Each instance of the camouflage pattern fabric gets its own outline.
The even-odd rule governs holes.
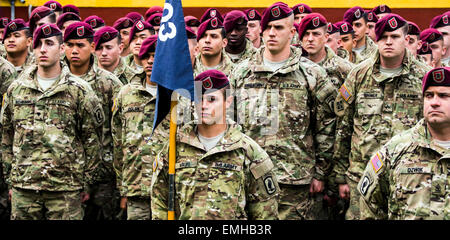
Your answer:
[[[355,64],[359,64],[362,61],[372,56],[378,51],[378,47],[374,41],[369,37],[366,34],[365,38],[366,43],[365,48],[360,54],[360,60],[355,62]]]
[[[239,58],[235,60],[236,59],[232,59],[226,51],[225,52],[228,56],[233,64],[238,64],[243,61],[247,59],[253,58],[252,57],[254,53],[255,55],[256,49],[253,45],[252,42],[247,39],[246,40],[246,47],[243,53],[241,53]]]
[[[361,219],[421,220],[450,220],[450,190],[449,185],[450,179],[449,150],[442,147],[433,140],[427,128],[426,120],[422,119],[416,126],[395,136],[373,155],[366,167],[361,180],[358,186],[358,190],[361,194]]]
[[[139,74],[144,72],[144,70],[142,69],[138,69],[136,65],[134,59],[134,55],[132,54],[127,55],[129,56],[123,57],[122,58],[124,61],[125,65],[129,67],[135,72]]]
[[[4,175],[9,188],[13,187],[24,189],[46,191],[77,191],[82,189],[87,190],[97,177],[97,168],[101,160],[102,152],[102,127],[105,119],[100,101],[88,83],[70,73],[68,68],[64,67],[57,81],[46,91],[42,91],[37,81],[37,66],[31,66],[19,78],[12,83],[4,97],[0,120],[2,127],[2,159]]]
[[[138,73],[135,72],[130,66],[126,65],[124,58],[120,58],[119,64],[113,72],[114,75],[117,76],[122,83],[124,85],[125,85],[131,82],[131,81]]]
[[[151,208],[150,201],[151,203],[150,197],[145,198],[143,197],[129,197],[127,201],[127,220],[151,220]]]
[[[226,76],[230,77],[230,75],[235,65],[233,63],[228,55],[227,55],[225,50],[223,49],[221,54],[222,58],[220,64],[214,69],[223,72]],[[209,68],[203,65],[201,59],[201,53],[199,53],[196,57],[194,61],[193,69],[194,73],[194,78],[201,73],[207,70],[209,70]]]
[[[224,136],[215,147],[207,151],[197,137],[196,129],[192,123],[186,125],[178,130],[176,152],[177,156],[175,178],[176,197],[175,204],[175,218],[181,220],[233,220],[258,219],[273,220],[278,219],[277,197],[279,189],[273,170],[274,166],[267,153],[250,138],[242,133],[239,126],[230,122]],[[168,142],[159,154],[154,166],[154,173],[152,181],[151,209],[153,219],[167,219],[168,177]]]
[[[12,196],[11,200],[12,208],[11,220],[83,220],[83,212],[80,195],[80,191],[63,191],[59,192],[47,191],[38,191],[13,188],[12,191]],[[43,209],[47,209],[44,212]]]
[[[324,69],[307,59],[301,56],[301,48],[291,47],[291,55],[284,66],[274,72],[263,64],[263,53],[265,48],[258,50],[253,59],[236,66],[236,71],[232,73],[231,83],[236,89],[236,103],[238,124],[242,124],[244,132],[258,143],[269,155],[274,162],[278,182],[287,185],[309,185],[313,178],[323,182],[330,171],[330,163],[333,152],[335,125],[335,115],[333,111],[333,103],[338,90],[328,78]],[[279,204],[280,212],[285,211],[284,208],[292,208],[292,206]],[[281,198],[281,202],[287,202]]]
[[[332,50],[332,49],[325,45],[326,55],[325,59],[318,63],[318,65],[325,69],[330,80],[335,86],[337,90],[343,84],[349,73],[354,66],[352,63],[347,60],[341,58],[336,55]]]
[[[335,112],[341,120],[337,123],[335,152],[333,157],[335,165],[334,170],[336,174],[336,183],[341,184],[349,183],[350,187],[350,207],[346,219],[359,219],[359,195],[356,187],[367,163],[374,151],[385,143],[394,135],[415,125],[422,116],[422,78],[430,68],[415,60],[410,53],[406,52],[402,65],[402,71],[398,74],[391,77],[386,76],[380,72],[380,64],[379,53],[373,56],[355,67],[350,73],[345,82],[341,87],[335,102]]]
[[[348,51],[342,48],[338,48],[338,50],[336,54],[340,57],[354,64],[355,65],[359,64],[361,62],[366,59],[364,59],[362,58],[360,54],[359,54],[354,51],[352,51],[352,61],[350,61],[350,56]]]
[[[33,52],[28,52],[28,54],[26,58],[25,63],[21,66],[20,70],[18,70],[16,69],[18,75],[19,75],[25,70],[29,67],[35,65],[36,63],[36,61],[35,56]],[[4,53],[0,55],[1,56],[6,59],[7,59],[7,55],[6,50]]]
[[[168,120],[162,122],[151,137],[154,118],[156,99],[144,86],[145,82],[141,82],[139,78],[134,78],[132,82],[122,87],[115,101],[112,111],[112,130],[114,145],[114,169],[116,174],[117,184],[121,197],[146,197],[150,196],[150,187],[152,176],[152,165],[157,154],[161,150],[163,143],[163,139],[168,139],[168,134],[169,124]]]
[[[313,197],[309,191],[310,185],[290,185],[280,184],[280,205],[290,207],[285,207],[279,210],[279,218],[287,220],[328,220],[328,216],[327,209],[324,205],[323,198],[323,194],[318,194]]]
[[[2,57],[0,57],[0,91],[2,101],[4,95],[11,82],[15,80],[17,76],[17,72],[12,64]],[[5,220],[10,218],[10,205],[8,199],[8,187],[5,181],[4,181],[2,164],[0,164],[0,220]],[[1,140],[1,133],[0,135],[0,142]]]

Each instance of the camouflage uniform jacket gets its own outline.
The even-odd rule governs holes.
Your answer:
[[[435,143],[432,139],[425,120],[421,120],[416,126],[395,136],[374,155],[364,171],[363,177],[358,186],[361,196],[361,218],[366,219],[387,219],[404,220],[417,219],[450,220],[450,151]]]
[[[25,70],[29,67],[36,64],[36,60],[34,54],[35,53],[29,52],[27,56],[24,64],[22,65],[20,70],[18,70],[16,69],[18,75],[20,75]],[[4,54],[0,55],[4,58],[7,59],[7,54],[5,51]]]
[[[0,75],[1,79],[0,84],[0,91],[1,97],[6,92],[10,84],[16,79],[18,74],[15,69],[13,65],[4,58],[0,56]]]
[[[334,53],[332,49],[325,45],[325,49],[327,54],[324,60],[318,63],[318,65],[325,69],[329,78],[336,88],[337,90],[343,84],[348,75],[348,74],[354,66],[352,63],[339,57]]]
[[[23,73],[20,78],[14,81],[8,89],[5,96],[0,118],[2,126],[2,157],[5,175],[9,188],[13,187],[34,190],[59,191],[74,191],[86,188],[95,181],[97,168],[101,159],[102,149],[101,141],[102,137],[102,126],[105,119],[100,101],[88,83],[70,73],[69,68],[63,68],[59,79],[48,89],[43,92],[37,81],[37,66],[32,66]]]
[[[143,67],[142,69],[138,69],[136,66],[134,59],[134,55],[132,54],[127,55],[129,56],[123,57],[121,58],[123,59],[126,66],[130,67],[133,71],[137,73],[141,73],[144,72]]]
[[[245,61],[236,67],[231,79],[231,83],[236,89],[236,103],[238,118],[238,123],[242,125],[244,133],[256,141],[269,155],[277,167],[276,172],[279,183],[295,185],[309,184],[313,177],[323,182],[330,169],[330,163],[332,156],[335,131],[335,115],[333,111],[333,104],[338,90],[328,78],[324,69],[311,61],[301,56],[301,48],[291,47],[291,55],[284,66],[274,72],[263,64],[263,55],[265,48],[259,49],[251,61]]]
[[[376,44],[371,38],[366,35],[365,37],[366,41],[365,48],[360,54],[360,62],[356,61],[355,64],[357,64],[366,59],[371,57],[373,55],[378,51],[378,47]]]
[[[103,170],[99,176],[98,182],[107,182],[114,179],[114,171],[112,166],[113,160],[113,143],[111,131],[111,119],[112,115],[111,111],[115,97],[123,85],[115,75],[105,70],[98,67],[94,60],[94,55],[91,54],[90,66],[87,73],[79,77],[89,83],[91,87],[101,102],[105,118],[103,129],[103,152],[102,163],[99,167]],[[66,57],[67,64],[69,64]]]
[[[274,166],[270,158],[265,151],[250,138],[242,133],[240,127],[234,123],[229,124],[224,136],[216,146],[208,151],[204,147],[198,138],[195,124],[189,123],[178,129],[177,134],[175,184],[175,218],[181,220],[236,220],[257,219],[274,220],[278,219],[278,208],[277,199],[279,188],[273,171]],[[167,202],[169,185],[168,178],[168,140],[155,162],[152,184],[152,219],[167,219]]]
[[[385,143],[393,136],[402,131],[410,128],[416,124],[423,114],[422,89],[422,78],[430,68],[418,61],[407,51],[402,63],[403,68],[400,73],[391,77],[387,77],[380,72],[380,55],[377,50],[377,54],[353,68],[340,90],[335,102],[335,111],[338,117],[343,120],[338,121],[336,133],[336,143],[334,157],[336,177],[336,182],[340,184],[346,183],[345,175],[357,183],[370,157],[374,151]]]
[[[223,72],[225,75],[229,77],[235,65],[233,63],[230,58],[226,53],[225,50],[222,50],[222,59],[220,63],[217,67],[216,70]],[[194,78],[198,75],[205,71],[209,70],[209,68],[203,65],[202,62],[201,57],[201,53],[196,56],[193,69],[194,74]]]
[[[123,85],[125,85],[131,82],[132,80],[137,74],[130,66],[127,66],[125,60],[122,58],[120,58],[119,65],[114,69],[113,74],[119,78]]]
[[[112,134],[114,142],[114,162],[113,164],[116,175],[117,183],[121,196],[125,196],[129,197],[134,196],[146,197],[150,196],[150,187],[152,175],[152,165],[157,153],[161,148],[163,144],[161,138],[168,138],[168,121],[163,121],[157,128],[152,136],[156,96],[153,96],[144,86],[145,82],[141,82],[139,78],[134,78],[130,83],[122,87],[115,100],[112,110]]]
[[[230,59],[232,63],[236,65],[245,60],[248,59],[252,58],[252,57],[255,53],[256,52],[256,48],[253,46],[252,42],[247,39],[246,40],[246,46],[245,51],[240,54],[239,59],[233,60],[235,59],[232,59],[226,51],[225,51],[228,56]]]
[[[355,65],[363,61],[364,60],[361,56],[360,54],[359,54],[354,51],[352,51],[352,61],[350,61],[350,56],[348,51],[342,48],[338,48],[337,53],[338,56],[354,64]]]

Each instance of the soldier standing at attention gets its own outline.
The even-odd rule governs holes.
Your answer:
[[[5,17],[1,17],[0,20],[0,41],[3,41],[3,37],[5,30],[6,27],[11,20],[9,18]],[[0,54],[2,53],[1,51]]]
[[[120,190],[121,199],[121,208],[127,210],[127,214],[128,220],[147,220],[151,219],[150,198],[150,186],[152,178],[152,165],[158,152],[160,151],[164,140],[168,138],[169,131],[168,122],[162,122],[152,135],[155,112],[157,92],[157,85],[150,81],[157,39],[156,34],[146,39],[142,45],[139,56],[143,63],[145,72],[147,77],[143,80],[135,78],[128,84],[122,87],[115,101],[115,104],[112,110],[113,113],[112,124],[115,157],[114,164],[117,180],[117,184]]]
[[[231,120],[227,121],[226,116],[227,109],[231,107],[233,97],[229,95],[230,85],[226,75],[216,70],[208,70],[196,76],[195,81],[201,84],[202,98],[196,106],[196,111],[199,120],[197,124],[190,122],[178,128],[176,139],[176,158],[175,187],[176,191],[175,210],[175,218],[181,220],[278,220],[277,198],[279,190],[274,171],[274,165],[266,152],[254,141],[249,137],[241,132],[240,126]],[[152,219],[167,219],[168,180],[168,143],[158,155],[153,167],[154,172],[152,182]]]
[[[257,11],[254,9],[248,9],[243,12],[246,14],[248,20],[247,24],[247,28],[248,30],[246,36],[248,40],[250,40],[255,48],[260,48],[263,44],[261,34],[262,33],[260,23],[261,18],[261,14]]]
[[[367,13],[366,11],[367,17],[367,28],[368,32],[367,34],[370,38],[372,41],[376,41],[375,28],[375,26],[379,19],[378,18],[373,12],[369,11]]]
[[[123,85],[117,77],[108,71],[99,68],[94,62],[94,56],[92,53],[95,46],[93,41],[94,33],[93,29],[89,24],[82,22],[77,22],[68,26],[64,34],[65,52],[66,56],[65,60],[70,69],[71,73],[79,77],[88,82],[101,102],[105,116],[108,120],[104,122],[103,131],[103,140],[102,138],[103,150],[102,161],[98,168],[102,175],[99,175],[95,186],[91,186],[91,198],[87,203],[86,213],[85,215],[87,219],[113,219],[112,215],[114,207],[113,193],[116,185],[114,173],[112,165],[113,163],[113,145],[111,131],[111,110],[115,96]]]
[[[356,46],[352,49],[361,56],[362,61],[368,58],[375,53],[377,49],[377,45],[368,37],[366,33],[368,29],[367,25],[368,21],[366,12],[360,7],[353,7],[345,12],[344,17],[344,21],[352,25],[354,32],[354,37],[356,41]],[[359,62],[354,63],[358,64]]]
[[[359,219],[359,194],[357,186],[366,165],[374,151],[385,143],[394,135],[415,125],[422,118],[421,97],[421,80],[430,68],[417,60],[406,48],[409,37],[407,36],[408,24],[403,18],[395,14],[391,14],[380,20],[376,25],[376,33],[378,49],[375,54],[355,67],[349,74],[345,82],[341,87],[335,103],[335,112],[342,121],[338,121],[336,133],[336,142],[334,158],[336,181],[339,185],[339,193],[341,198],[350,199],[350,207],[346,214],[346,219]]]
[[[264,12],[261,22],[265,46],[259,49],[252,59],[237,65],[232,75],[231,85],[236,87],[236,102],[238,118],[238,123],[242,125],[244,133],[256,141],[269,155],[274,162],[277,179],[280,184],[279,214],[281,219],[322,219],[326,218],[323,207],[323,194],[326,177],[329,173],[333,149],[335,122],[335,115],[332,108],[337,91],[336,87],[329,81],[325,70],[316,64],[303,57],[301,48],[289,46],[295,33],[293,12],[286,4],[280,2],[272,5]]]
[[[99,30],[94,34],[95,52],[97,59],[98,63],[98,67],[106,70],[112,73],[119,78],[119,79],[124,85],[129,83],[132,79],[138,75],[137,73],[133,71],[130,67],[126,65],[123,59],[120,55],[123,49],[123,45],[121,42],[121,36],[117,30],[113,27],[105,26]],[[143,76],[137,76],[140,78]]]
[[[44,24],[35,31],[33,46],[38,65],[29,68],[16,80],[11,85],[5,95],[0,118],[2,126],[2,157],[5,176],[9,187],[12,204],[12,220],[42,220],[46,219],[73,220],[79,220],[83,219],[82,201],[89,199],[89,186],[94,183],[97,167],[101,159],[102,147],[101,143],[103,123],[105,119],[100,101],[88,83],[70,73],[67,67],[63,68],[60,59],[63,49],[61,33],[55,24]]]
[[[142,63],[139,59],[139,54],[142,43],[145,39],[154,34],[154,28],[148,23],[142,20],[138,20],[131,29],[129,37],[129,46],[131,53],[129,56],[125,57],[125,61],[126,65],[131,67],[134,71],[138,73],[142,73],[143,71]]]
[[[5,33],[5,37],[3,41],[5,47],[6,53],[5,57],[9,62],[13,64],[18,74],[19,74],[25,69],[35,63],[35,59],[29,51],[33,40],[32,35],[29,28],[25,22],[21,19],[15,19],[8,24]]]
[[[348,23],[344,21],[340,21],[335,24],[339,29],[340,35],[340,39],[338,40],[338,44],[339,46],[337,54],[342,58],[343,58],[356,65],[358,63],[362,61],[361,55],[353,50],[356,45],[356,41],[355,39],[353,27]]]
[[[31,32],[34,33],[35,29],[45,24],[56,24],[57,20],[56,15],[50,8],[43,6],[39,6],[32,11],[30,15],[29,25],[30,29]]]
[[[228,42],[225,48],[226,53],[234,64],[238,64],[244,60],[252,57],[256,50],[253,46],[252,42],[246,38],[246,34],[248,30],[247,25],[247,18],[244,12],[237,10],[233,10],[227,14],[224,20],[224,28],[226,33],[226,37]]]
[[[134,23],[133,23],[132,19],[125,17],[121,18],[120,18],[114,22],[113,27],[120,33],[121,37],[121,42],[123,45],[123,49],[120,56],[124,58],[130,55],[129,40],[130,35],[130,31],[133,26]]]
[[[412,22],[408,22],[409,29],[408,32],[409,40],[407,46],[408,50],[412,53],[413,56],[417,57],[417,53],[419,49],[420,49],[422,44],[420,38],[420,29],[416,24]]]
[[[305,4],[301,3],[302,4],[298,4],[292,7],[292,9],[294,13],[294,23],[300,24],[303,18],[307,16],[309,14],[313,13],[312,8]]]
[[[198,50],[200,54],[198,54],[195,60],[194,67],[194,76],[196,76],[204,71],[213,69],[218,70],[229,76],[232,70],[234,65],[231,60],[225,52],[224,48],[227,46],[228,41],[226,38],[225,31],[222,23],[217,17],[213,17],[204,21],[199,27],[197,35],[198,46]]]
[[[443,35],[437,30],[433,28],[429,28],[424,30],[420,33],[420,39],[422,43],[423,44],[427,43],[432,52],[432,54],[433,60],[435,64],[433,67],[441,67],[442,65],[442,58],[447,49],[445,48]]]
[[[443,54],[441,61],[443,66],[449,67],[450,65],[450,11],[448,11],[443,14],[432,19],[431,23],[430,24],[430,28],[433,28],[437,30],[442,34],[443,38],[443,46],[444,46],[446,50]]]
[[[424,119],[420,120],[414,127],[395,136],[373,155],[366,167],[357,189],[361,194],[360,202],[361,210],[361,219],[423,220],[450,220],[450,207],[448,203],[450,194],[449,182],[450,170],[449,156],[450,142],[450,68],[444,67],[434,69],[427,73],[423,80],[423,111]]]

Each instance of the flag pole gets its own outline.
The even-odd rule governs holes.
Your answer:
[[[169,183],[168,216],[168,220],[175,220],[175,210],[174,208],[175,204],[175,175],[176,153],[176,139],[177,123],[176,125],[177,119],[177,114],[176,110],[177,100],[171,101],[170,114],[169,147]]]

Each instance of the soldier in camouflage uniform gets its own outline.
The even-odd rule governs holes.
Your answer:
[[[5,94],[10,84],[15,80],[17,76],[17,72],[15,70],[14,66],[4,58],[0,56],[0,78],[1,80],[0,85],[0,89],[1,99],[3,98],[3,94]],[[6,183],[3,175],[2,164],[0,164],[0,220],[5,220],[10,219],[10,205],[8,201],[8,187]],[[0,138],[1,140],[1,133]]]
[[[112,73],[119,78],[119,79],[124,85],[129,83],[137,74],[136,72],[126,65],[124,59],[120,57],[120,54],[123,49],[123,45],[121,42],[121,36],[117,30],[109,26],[105,26],[96,32],[94,36],[94,41],[96,46],[95,53],[97,57],[98,61],[98,67],[106,70]]]
[[[424,77],[423,91],[424,105],[424,118],[412,128],[396,135],[377,152],[372,155],[371,159],[367,165],[358,186],[358,190],[361,194],[360,202],[361,210],[361,219],[426,220],[450,220],[450,206],[449,202],[450,190],[449,186],[450,180],[449,154],[450,144],[450,114],[449,110],[450,104],[450,68],[435,68]]]
[[[82,22],[77,22],[67,26],[64,36],[66,58],[65,60],[71,71],[71,73],[79,77],[88,82],[101,102],[105,116],[108,120],[104,122],[103,131],[103,151],[102,162],[98,169],[103,173],[99,177],[95,186],[91,186],[92,193],[91,198],[86,204],[86,210],[85,219],[106,219],[111,220],[114,216],[114,209],[118,208],[118,191],[117,198],[114,197],[115,187],[115,178],[112,165],[113,161],[113,144],[111,132],[111,110],[115,96],[123,85],[118,78],[108,71],[98,68],[96,63],[94,63],[94,56],[91,51],[96,48],[93,39],[94,31],[89,24]]]
[[[411,52],[411,54],[417,58],[417,53],[421,46],[420,35],[420,29],[415,23],[408,21],[408,32],[409,40],[407,45],[407,49]]]
[[[226,47],[228,41],[225,37],[225,31],[222,22],[216,16],[207,20],[200,25],[197,33],[198,49],[199,53],[195,59],[194,66],[194,77],[203,72],[207,70],[212,69],[218,70],[229,76],[233,69],[234,65],[231,60],[225,52],[224,48]]]
[[[3,40],[3,37],[5,30],[6,27],[11,20],[9,18],[5,17],[1,17],[0,20],[0,42],[4,41]]]
[[[256,48],[260,48],[263,44],[261,33],[262,33],[260,23],[261,18],[261,14],[256,10],[252,8],[253,9],[248,9],[243,12],[246,14],[248,20],[247,24],[247,28],[248,30],[246,36],[247,39],[252,42],[253,46]]]
[[[299,37],[302,42],[302,46],[308,53],[308,59],[316,63],[325,69],[327,73],[329,81],[331,81],[337,89],[342,85],[353,67],[353,64],[337,56],[329,47],[325,45],[327,40],[328,35],[327,31],[328,25],[325,17],[318,13],[312,13],[304,17],[299,27]],[[326,197],[329,208],[329,216],[334,219],[343,217],[337,215],[343,215],[345,202],[340,200],[339,205],[334,204],[338,201],[338,187],[335,181],[335,174],[328,175],[326,183]],[[330,167],[333,167],[333,162]]]
[[[354,37],[354,31],[352,26],[348,23],[344,21],[341,21],[336,23],[336,27],[340,28],[339,29],[340,34],[340,38],[338,41],[339,49],[338,47],[337,55],[342,58],[356,65],[362,61],[364,60],[359,53],[353,51],[354,46],[356,46],[356,41]]]
[[[238,117],[238,123],[243,126],[243,131],[260,145],[271,157],[275,164],[277,177],[281,189],[279,205],[280,219],[326,219],[321,194],[324,189],[324,182],[329,172],[334,140],[335,116],[332,106],[338,90],[328,78],[324,69],[302,56],[301,48],[291,47],[290,42],[295,33],[292,10],[285,3],[277,3],[265,10],[262,18],[263,36],[266,46],[258,50],[253,59],[236,66],[236,70],[233,74],[232,84],[236,87],[236,101]]]
[[[114,22],[113,27],[120,33],[121,37],[121,44],[123,45],[123,49],[121,55],[123,58],[127,57],[130,53],[129,43],[130,31],[134,24],[133,20],[127,17],[123,17],[118,19]]]
[[[234,64],[238,64],[243,61],[252,57],[256,50],[253,46],[252,42],[246,38],[246,34],[248,30],[247,25],[247,19],[245,13],[241,11],[237,10],[233,10],[227,14],[224,20],[224,28],[226,33],[227,43],[225,50],[226,53]]]
[[[139,73],[143,72],[142,64],[139,59],[139,52],[143,41],[150,36],[154,34],[154,28],[148,23],[142,20],[138,20],[131,29],[130,33],[129,42],[129,46],[131,54],[125,57],[125,61],[126,65],[131,67],[135,72]]]
[[[89,187],[95,180],[97,174],[97,167],[101,159],[102,147],[101,143],[102,135],[102,126],[105,119],[100,101],[88,83],[70,73],[68,68],[63,68],[60,62],[60,55],[63,50],[61,33],[55,24],[44,24],[35,31],[33,46],[38,65],[29,68],[16,80],[11,85],[5,95],[0,118],[2,126],[2,159],[4,175],[10,190],[12,205],[12,214],[11,219],[17,220],[46,219],[74,219],[81,220],[83,216],[82,201],[89,199]]]
[[[406,48],[406,43],[408,26],[405,20],[398,15],[394,14],[379,21],[376,25],[376,35],[380,51],[355,67],[350,73],[345,82],[341,87],[335,102],[335,113],[343,120],[338,122],[337,129],[335,152],[333,159],[335,164],[334,168],[341,198],[350,199],[350,207],[346,214],[346,219],[359,219],[359,194],[356,188],[366,164],[375,150],[396,134],[415,125],[422,116],[421,105],[421,80],[429,68],[415,59]]]
[[[442,65],[442,57],[446,50],[444,46],[443,36],[438,30],[431,28],[430,28],[423,30],[420,34],[420,38],[422,42],[422,44],[427,43],[429,47],[432,51],[432,57],[434,62],[434,66],[432,67],[441,67]]]
[[[450,11],[448,11],[440,15],[439,15],[433,18],[430,24],[430,28],[433,28],[439,31],[443,36],[443,46],[446,50],[443,54],[441,61],[442,62],[442,66],[446,67],[450,67]]]
[[[35,63],[35,59],[31,52],[28,51],[32,43],[32,34],[26,22],[22,19],[15,19],[8,24],[5,30],[5,39],[2,41],[5,45],[5,54],[3,57],[13,64],[15,66],[16,70],[19,75],[22,71]]]
[[[367,24],[368,20],[367,18],[367,14],[363,8],[359,7],[353,7],[345,12],[344,17],[344,21],[352,25],[354,32],[354,37],[356,41],[356,45],[353,50],[359,54],[363,60],[367,59],[374,54],[377,49],[377,46],[371,38],[367,36],[366,31],[367,33]]]
[[[202,87],[202,101],[196,106],[199,120],[199,124],[189,123],[178,129],[176,138],[176,142],[175,201],[175,218],[181,220],[274,220],[278,219],[277,197],[279,190],[274,171],[274,165],[265,151],[253,140],[241,132],[240,126],[230,120],[226,121],[226,110],[231,106],[233,99],[229,94],[230,85],[226,76],[217,70],[208,70],[196,77],[195,81],[200,83]],[[152,183],[152,219],[167,219],[168,200],[168,140],[153,166],[154,172]]]
[[[156,46],[157,36],[155,35],[146,39],[142,45],[139,56],[143,63],[147,76],[146,81],[143,81],[139,78],[134,78],[131,83],[122,87],[116,99],[113,109],[112,126],[114,145],[114,151],[115,159],[113,164],[117,178],[117,184],[120,190],[120,194],[122,198],[121,207],[127,210],[128,220],[147,220],[151,219],[150,198],[150,186],[152,178],[152,165],[157,153],[161,150],[163,139],[168,139],[168,121],[160,124],[152,136],[152,129],[156,104],[156,86],[150,80],[153,62]]]

